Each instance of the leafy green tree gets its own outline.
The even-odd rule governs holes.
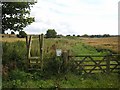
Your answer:
[[[26,37],[28,35],[24,32],[26,31],[20,31],[19,33],[19,37],[22,38]]]
[[[80,37],[80,35],[77,35],[77,37]]]
[[[61,34],[57,35],[57,38],[62,38],[63,36],[64,35]]]
[[[86,34],[85,34],[83,35],[81,36],[83,37],[90,37]]]
[[[36,3],[34,2],[2,2],[2,33],[6,32],[4,31],[9,29],[15,31],[19,31],[24,30],[22,29],[26,27],[26,26],[31,24],[31,23],[35,21],[33,16],[32,18],[30,15],[30,13],[31,7]]]
[[[66,37],[70,37],[72,35],[66,35]]]
[[[11,33],[11,34],[15,34],[12,30]]]
[[[75,34],[73,34],[73,37],[75,37]]]
[[[110,37],[110,35],[108,34],[104,34],[103,37]]]
[[[56,38],[57,34],[57,32],[53,29],[48,29],[46,34],[46,38]]]

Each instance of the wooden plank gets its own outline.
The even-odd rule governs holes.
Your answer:
[[[38,63],[30,63],[30,65],[38,65]],[[39,63],[40,65],[40,62]]]
[[[41,70],[43,70],[43,52],[44,40],[44,35],[42,34],[40,35],[39,36],[39,44],[40,56],[41,66]]]
[[[96,67],[93,71],[99,70],[102,71],[99,67],[99,69],[97,68],[96,70]],[[88,71],[93,69],[85,69],[86,71],[89,70]],[[107,69],[102,69],[105,70]]]
[[[29,57],[28,59],[32,60],[33,59],[40,59],[40,57]]]
[[[79,66],[86,66],[84,67],[89,66],[94,66],[96,65],[88,64],[82,64]],[[101,64],[98,66],[106,66],[106,64]]]
[[[78,67],[78,65],[83,66],[95,66],[95,64],[82,64],[76,63],[77,65]],[[108,64],[100,64],[99,66],[106,66]],[[118,64],[110,64],[110,66],[113,66]],[[96,66],[98,67],[98,65]]]
[[[106,62],[106,60],[102,61],[104,60],[95,60],[95,62],[101,62],[99,61]],[[73,60],[76,62],[81,62],[81,60]],[[86,60],[83,62],[91,62],[91,60]]]
[[[30,53],[31,49],[32,40],[32,36],[30,36],[29,39],[29,48],[28,53],[28,57],[31,57]]]
[[[94,71],[98,70],[102,72],[105,72],[106,69],[99,69],[101,68],[97,69],[99,68],[95,69],[97,68],[92,69],[94,68],[90,69],[82,68],[82,70],[86,71],[90,71],[87,73],[92,73]],[[111,72],[115,70],[120,70],[120,68],[109,68],[113,70],[109,72]]]
[[[120,62],[117,60],[113,60],[115,61],[119,64],[117,65],[120,65]]]
[[[118,70],[116,69],[120,70],[120,68],[111,68],[109,69],[116,70],[114,69]]]
[[[113,54],[110,56],[120,56],[120,54]]]
[[[110,64],[110,66],[117,65],[119,64]]]
[[[31,71],[35,70],[36,71],[40,71],[42,69],[30,68],[27,70]]]
[[[41,56],[41,68],[43,71],[43,52],[44,48],[43,50],[44,46],[44,36],[45,35],[41,34],[41,44],[40,42],[41,46],[41,50],[40,48],[41,52],[40,56],[41,54],[40,58]]]
[[[119,63],[120,62],[119,59],[111,58],[111,60],[109,61],[114,62],[118,62]]]
[[[120,54],[112,54],[108,55],[110,54],[106,55],[97,55],[93,54],[95,55],[91,54],[82,54],[80,55],[69,55],[69,57],[101,57],[114,56],[120,56]]]
[[[28,47],[29,49],[28,44],[28,36],[26,36],[26,43],[27,53],[28,53]],[[27,54],[27,55],[28,55],[28,54]]]
[[[69,55],[69,57],[104,57],[108,55],[99,55],[87,54],[83,55],[85,54],[81,55]]]
[[[29,34],[26,36],[39,36],[39,34]]]
[[[39,51],[41,51],[40,48],[41,50],[40,42],[41,38],[39,34]],[[41,57],[39,60],[41,61]],[[41,52],[39,53],[41,54]],[[41,56],[42,55],[40,55],[40,56]],[[40,64],[40,66],[41,66],[41,65]]]
[[[29,50],[28,37],[27,35],[26,37],[26,42],[27,54],[26,52],[27,56],[27,65],[26,69],[28,69],[29,65],[29,61],[28,56]]]

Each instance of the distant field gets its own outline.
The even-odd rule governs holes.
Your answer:
[[[80,38],[80,41],[77,37],[76,41],[74,38],[74,40],[70,40],[71,42],[73,42],[71,41],[76,42],[74,41],[79,42],[77,41],[81,42],[82,42],[89,45],[99,48],[111,49],[112,50],[116,52],[120,52],[120,50],[117,48],[119,47],[118,44],[119,46],[118,41],[118,37],[110,37],[108,38]],[[7,37],[5,38],[0,39],[0,43],[1,41],[4,42],[11,42],[22,41],[26,41],[26,39],[24,38],[16,38],[12,37],[12,38]],[[53,42],[56,40],[52,40]]]
[[[103,48],[110,49],[116,52],[120,52],[119,48],[117,47],[119,47],[118,44],[119,46],[118,37],[110,37],[108,38],[83,38],[83,42],[85,42],[85,43],[90,45],[93,46],[100,48]]]
[[[13,38],[15,37],[11,38],[7,37],[6,38],[2,38],[1,37],[0,42],[12,42],[21,41],[25,41],[27,39],[23,38]]]

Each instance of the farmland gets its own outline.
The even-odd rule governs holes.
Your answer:
[[[12,42],[21,41],[25,41],[25,38],[2,38],[1,40],[0,38],[0,42]]]
[[[63,51],[70,50],[71,55],[90,54],[103,55],[111,53],[106,51],[102,52],[98,52],[95,47],[97,46],[97,48],[102,48],[102,47],[112,49],[108,46],[115,46],[111,48],[113,49],[112,50],[116,51],[118,49],[115,49],[117,44],[117,40],[114,38],[106,38],[98,39],[94,39],[88,38],[90,39],[83,38],[79,38],[75,37],[77,38],[65,38],[45,39],[44,42],[44,71],[32,71],[30,72],[26,71],[26,60],[27,62],[26,54],[26,50],[25,39],[11,38],[3,38],[2,40],[3,50],[3,54],[2,59],[4,67],[3,68],[3,87],[6,88],[6,87],[11,88],[120,88],[119,82],[120,84],[119,74],[111,73],[109,75],[105,73],[103,74],[100,73],[92,74],[89,75],[84,73],[74,73],[71,71],[70,71],[66,73],[58,73],[58,67],[61,61],[59,60],[54,60],[55,50],[56,49],[62,49]],[[35,37],[32,44],[31,55],[34,56],[38,56],[39,54],[38,47],[38,41]],[[112,39],[114,43],[109,42],[111,41],[111,40]],[[110,41],[107,42],[108,39],[110,40]]]
[[[95,47],[109,49],[115,51],[115,52],[120,52],[120,51],[117,50],[119,50],[118,46],[119,48],[119,38],[117,37],[110,37],[106,38],[84,38],[83,41],[87,44]]]

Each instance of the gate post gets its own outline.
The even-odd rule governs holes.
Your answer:
[[[43,52],[44,40],[44,35],[42,33],[40,36],[39,34],[39,39],[40,51],[40,56],[41,66],[41,70],[43,70]]]
[[[66,72],[68,67],[67,68],[68,64],[68,52],[67,51],[63,51],[62,58],[63,56],[63,72]]]
[[[26,36],[26,42],[27,54],[26,52],[27,56],[27,60],[26,64],[27,62],[26,70],[28,70],[29,66],[29,61],[28,57],[29,59],[28,54],[29,47],[28,40],[28,36]]]
[[[31,43],[32,36],[28,36],[30,37],[26,36],[26,42],[27,54],[27,70],[29,68],[30,64],[30,60],[29,59],[30,55],[31,45],[32,41]]]
[[[109,74],[110,72],[110,55],[108,55],[106,61],[106,73]]]

